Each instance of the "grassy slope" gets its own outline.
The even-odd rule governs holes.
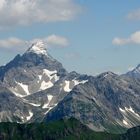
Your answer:
[[[37,124],[26,124],[8,123],[0,123],[0,140],[120,140],[119,135],[104,133],[106,132],[100,133],[94,132],[85,126],[75,119],[71,118],[72,119],[65,120],[61,120],[53,122],[50,123],[46,125],[45,123]],[[130,137],[131,133],[127,136],[128,135],[124,135],[122,140],[125,140],[125,137]],[[139,139],[134,139],[137,140]],[[139,130],[138,132],[140,132]]]

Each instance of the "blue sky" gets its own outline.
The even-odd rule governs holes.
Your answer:
[[[23,53],[27,48],[24,43],[25,41],[29,41],[38,38],[47,38],[49,45],[48,50],[51,55],[62,63],[67,70],[72,71],[74,70],[80,73],[85,73],[94,75],[103,72],[108,71],[112,71],[116,73],[124,73],[135,66],[140,63],[140,54],[139,56],[140,48],[140,1],[138,0],[128,1],[130,0],[105,0],[107,1],[99,0],[40,0],[40,3],[35,3],[36,5],[32,7],[33,9],[29,11],[27,6],[30,6],[32,0],[12,0],[11,2],[7,3],[0,5],[0,15],[3,20],[0,20],[0,65],[7,63],[10,60],[18,53]],[[40,14],[39,9],[44,9],[41,11],[43,16],[40,19]],[[19,11],[13,11],[13,7]],[[14,14],[9,16],[8,12]],[[54,35],[56,39],[52,41]],[[51,10],[50,7],[54,7]],[[48,39],[49,37],[52,39]]]

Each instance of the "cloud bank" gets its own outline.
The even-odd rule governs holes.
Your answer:
[[[62,21],[68,21],[73,19],[81,11],[81,7],[72,0],[1,0],[0,3],[0,28],[22,25],[29,25],[35,23],[44,23]]]

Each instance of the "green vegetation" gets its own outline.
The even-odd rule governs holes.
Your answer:
[[[125,139],[121,139],[122,137],[116,134],[111,134],[104,132],[94,132],[85,126],[75,119],[73,118],[69,119],[64,119],[57,121],[51,122],[48,124],[42,123],[26,124],[8,123],[0,123],[0,140],[125,140]],[[123,138],[127,137],[128,136],[124,135],[123,136]],[[130,133],[129,136],[130,138]],[[134,139],[137,140],[139,139]]]

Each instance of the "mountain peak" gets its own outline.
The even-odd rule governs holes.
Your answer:
[[[45,45],[43,41],[41,40],[38,41],[32,44],[30,48],[25,52],[27,53],[32,52],[33,53],[45,55],[47,55],[47,48],[46,50]]]
[[[136,74],[140,74],[140,64],[138,65],[137,66],[137,67],[132,69],[132,70],[127,73],[128,74],[133,74],[131,73]]]
[[[111,77],[117,76],[118,75],[110,71],[106,71],[108,72],[105,72],[97,76],[98,77],[102,78]]]
[[[140,64],[132,71],[135,73],[140,73]]]

